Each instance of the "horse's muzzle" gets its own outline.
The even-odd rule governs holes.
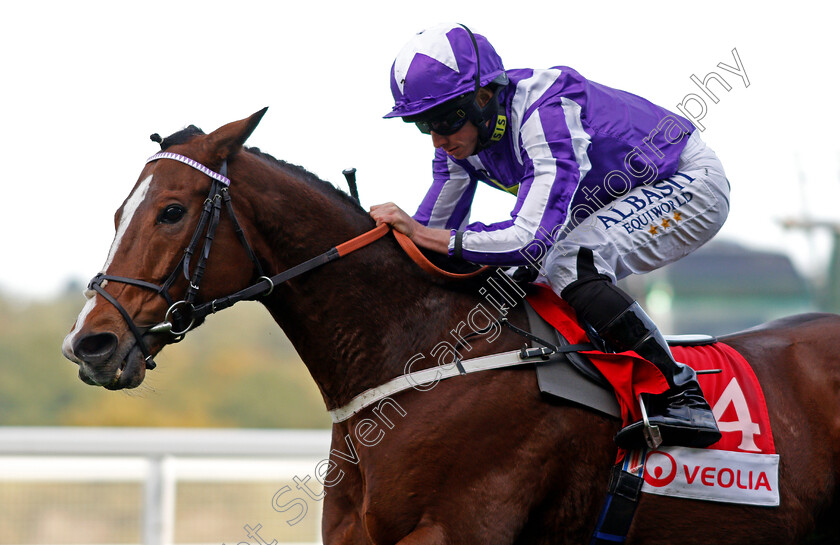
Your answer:
[[[73,343],[73,353],[81,360],[89,364],[94,365],[105,363],[113,356],[117,349],[119,342],[117,336],[110,332],[90,334],[79,338]]]
[[[137,387],[144,379],[146,366],[142,352],[136,344],[125,345],[121,347],[119,339],[113,332],[97,332],[72,338],[69,334],[62,348],[65,357],[79,365],[79,378],[87,384],[100,386],[113,390]]]

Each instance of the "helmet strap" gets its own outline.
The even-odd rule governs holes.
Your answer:
[[[484,107],[479,106],[475,99],[468,109],[467,113],[471,122],[478,128],[478,142],[477,151],[485,149],[499,141],[504,136],[507,125],[507,117],[501,109],[499,103],[498,92],[494,92],[493,96]]]
[[[467,32],[472,43],[476,55],[475,80],[475,88],[472,101],[467,108],[467,114],[470,120],[478,129],[478,143],[476,152],[484,149],[497,142],[503,137],[507,123],[507,119],[504,113],[499,114],[500,107],[497,89],[493,94],[493,96],[483,108],[477,102],[480,89],[480,57],[476,38],[470,29],[465,25],[459,23]],[[493,124],[492,129],[489,125],[491,121]]]

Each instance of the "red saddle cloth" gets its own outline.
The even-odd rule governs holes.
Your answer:
[[[760,386],[749,364],[736,350],[721,341],[713,344],[693,347],[673,347],[672,351],[676,360],[698,370],[721,370],[720,373],[698,375],[698,381],[717,419],[723,438],[709,448],[722,450],[769,454],[775,452],[765,400]],[[621,411],[624,425],[641,420],[641,412],[636,400],[641,393],[661,393],[667,390],[666,379],[655,366],[632,351],[615,354],[606,354],[599,351],[584,352],[614,388]],[[536,291],[526,298],[536,312],[557,329],[573,344],[589,342],[585,332],[578,324],[573,310],[548,287],[538,285]]]

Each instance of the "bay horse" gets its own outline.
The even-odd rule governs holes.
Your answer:
[[[192,126],[160,141],[163,151],[182,158],[155,156],[143,168],[135,187],[115,215],[116,235],[102,272],[92,281],[85,305],[62,347],[66,357],[78,364],[82,381],[112,389],[137,387],[154,364],[153,355],[200,323],[204,315],[232,303],[225,298],[235,291],[260,300],[290,339],[319,388],[328,410],[342,407],[359,394],[407,372],[436,366],[433,348],[446,339],[468,358],[520,348],[524,339],[510,330],[464,329],[465,319],[478,308],[490,309],[482,293],[482,276],[459,282],[438,278],[415,266],[390,235],[299,275],[298,266],[375,227],[372,218],[349,196],[300,168],[243,145],[264,114],[265,110],[206,134]],[[532,369],[517,367],[467,375],[404,391],[333,426],[330,460],[315,472],[325,488],[322,531],[325,544],[471,545],[580,544],[590,540],[617,451],[613,439],[620,422],[577,406],[542,399]],[[784,319],[723,339],[751,362],[764,390],[780,459],[780,507],[752,507],[643,494],[627,542],[633,544],[761,544],[802,543],[811,535],[837,544],[840,465],[840,372],[840,316],[813,313]],[[522,304],[509,307],[509,322],[524,329],[528,324]],[[265,275],[291,270],[288,281],[275,284]],[[221,192],[208,197],[208,186],[221,184]]]

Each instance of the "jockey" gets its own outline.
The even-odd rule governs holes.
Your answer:
[[[590,81],[569,67],[505,70],[501,59],[487,39],[459,24],[442,24],[419,33],[398,53],[391,70],[391,88],[396,104],[386,118],[400,117],[431,136],[435,150],[432,185],[413,218],[392,203],[373,206],[370,213],[378,224],[387,223],[413,239],[418,246],[476,263],[501,266],[531,265],[574,310],[595,344],[609,352],[633,351],[653,363],[664,374],[670,390],[650,398],[645,403],[651,424],[659,427],[665,444],[701,447],[717,442],[722,437],[692,369],[675,361],[660,331],[635,300],[615,285],[616,280],[662,267],[690,253],[712,238],[729,214],[729,185],[720,161],[687,120],[635,95]],[[510,220],[489,224],[467,221],[478,181],[517,195]],[[644,445],[641,421],[619,431],[615,443],[628,449]]]

